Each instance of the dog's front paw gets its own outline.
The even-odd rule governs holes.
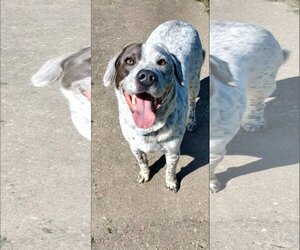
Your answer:
[[[188,132],[192,132],[196,130],[197,126],[197,122],[196,121],[192,121],[188,123],[186,128]]]
[[[177,179],[173,180],[166,180],[166,186],[169,190],[174,192],[175,194],[178,190],[178,184]]]
[[[210,179],[210,189],[212,193],[216,193],[222,189],[222,186],[220,182],[216,179],[212,179],[211,181]]]
[[[265,120],[257,122],[248,122],[242,123],[242,126],[245,131],[250,132],[255,132],[266,128],[267,124]]]
[[[138,178],[137,180],[139,184],[144,183],[148,181],[149,181],[150,177],[150,172],[148,171],[140,171],[139,176],[138,174]]]

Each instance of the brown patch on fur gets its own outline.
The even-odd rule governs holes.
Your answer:
[[[136,65],[137,64],[141,57],[141,50],[142,44],[140,43],[133,43],[126,46],[118,57],[115,63],[116,75],[115,80],[116,88],[119,88],[119,85],[121,81],[125,78]],[[132,66],[126,63],[126,59],[130,59],[129,58],[134,61],[133,62]]]

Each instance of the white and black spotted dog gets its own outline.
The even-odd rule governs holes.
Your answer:
[[[31,83],[35,86],[42,87],[60,80],[61,86],[61,91],[68,100],[73,123],[79,133],[90,141],[91,139],[91,47],[86,47],[76,52],[66,55],[64,55],[46,62],[31,79]]]
[[[226,146],[237,133],[241,125],[246,131],[253,132],[263,128],[267,125],[264,118],[265,100],[268,97],[275,91],[276,85],[276,75],[280,65],[288,58],[288,52],[282,49],[276,40],[270,32],[260,27],[254,25],[224,21],[213,21],[210,26],[210,187],[212,192],[216,192],[221,189],[221,185],[215,175],[215,168],[224,158]]]
[[[196,128],[195,113],[195,103],[200,87],[200,72],[204,55],[198,33],[192,25],[182,21],[174,20],[163,23],[154,30],[146,42],[142,44],[134,43],[125,47],[122,52],[114,57],[109,63],[103,79],[104,85],[114,84],[119,108],[119,118],[122,132],[139,164],[140,171],[138,180],[140,184],[149,180],[149,168],[146,153],[162,151],[165,155],[167,164],[166,175],[166,186],[175,193],[178,188],[176,176],[176,168],[180,154],[180,145],[187,126],[188,130],[192,130]]]

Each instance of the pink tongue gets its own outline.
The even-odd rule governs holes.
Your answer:
[[[153,124],[155,120],[156,116],[154,112],[152,110],[152,97],[148,96],[147,96],[143,99],[142,99],[137,96],[136,97],[136,102],[137,100],[136,107],[136,108],[133,113],[133,118],[135,123],[137,127],[142,128],[150,128]]]
[[[92,97],[91,92],[91,90],[87,91],[84,91],[83,94],[87,97],[90,102],[91,102]]]

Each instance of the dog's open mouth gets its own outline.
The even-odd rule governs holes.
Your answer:
[[[147,93],[142,93],[134,95],[130,95],[125,91],[124,90],[124,95],[126,99],[128,105],[132,113],[133,118],[136,126],[140,128],[145,128],[143,129],[149,128],[153,125],[156,118],[156,113],[157,111],[160,107],[164,97],[156,98],[151,95]]]

